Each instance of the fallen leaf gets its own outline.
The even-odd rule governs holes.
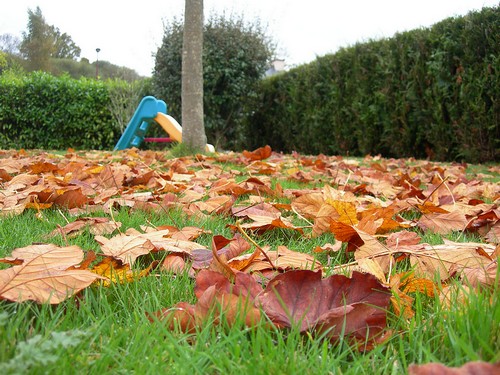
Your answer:
[[[418,222],[418,225],[424,230],[429,230],[441,234],[447,234],[453,231],[460,231],[465,229],[467,225],[468,221],[464,214],[458,211],[447,213],[435,213],[423,215]]]
[[[261,147],[251,152],[246,150],[241,154],[247,158],[251,160],[261,160],[269,158],[271,155],[272,151],[271,146],[267,145],[263,147]]]
[[[51,237],[60,234],[70,237],[75,237],[82,234],[85,229],[88,229],[91,234],[98,235],[110,234],[121,227],[121,223],[119,222],[111,221],[107,218],[99,217],[83,217],[73,222],[69,223],[63,227],[58,228],[51,232],[48,237]]]
[[[143,233],[128,230],[127,233],[122,233],[109,239],[102,236],[96,236],[95,240],[101,245],[101,249],[104,254],[121,260],[125,264],[133,265],[138,256],[147,254],[152,251],[163,251],[190,254],[192,250],[204,247],[194,242],[168,238],[169,234],[169,230],[160,230],[151,232]]]
[[[275,268],[282,271],[294,269],[322,270],[322,265],[312,255],[305,253],[297,252],[289,249],[284,246],[278,246],[277,251],[267,251],[264,249],[267,258],[258,252],[253,254],[241,256],[231,259],[228,263],[231,267],[248,273],[259,272],[266,270],[273,269],[268,260],[270,260]]]
[[[107,287],[115,283],[123,283],[135,281],[148,275],[157,264],[157,262],[153,262],[145,270],[132,270],[129,264],[124,264],[119,260],[109,257],[104,257],[104,259],[93,267],[91,271],[96,274],[104,277],[105,279],[101,281],[102,285]]]
[[[0,271],[0,297],[11,301],[20,302],[31,300],[41,303],[57,304],[71,297],[94,282],[99,276],[87,270],[69,269],[81,262],[84,256],[83,251],[77,246],[59,247],[55,245],[48,244],[46,245],[36,245],[15,249],[12,253],[12,257],[0,259],[0,261],[22,261],[21,264]]]
[[[57,197],[53,200],[54,204],[64,207],[69,209],[78,207],[82,207],[86,205],[88,201],[88,196],[84,195],[80,187],[72,186],[74,187],[68,187],[61,191],[57,191]]]
[[[262,289],[251,276],[243,273],[236,273],[232,284],[223,274],[214,271],[202,270],[196,277],[195,292],[198,300],[193,306],[183,301],[173,307],[161,310],[149,315],[160,321],[166,322],[171,330],[178,326],[183,332],[194,332],[197,327],[201,327],[209,321],[216,325],[221,323],[221,317],[230,325],[234,325],[238,321],[243,321],[248,326],[253,326],[260,321],[260,310],[254,306],[255,297]]]
[[[186,261],[182,255],[176,254],[168,254],[164,259],[161,266],[161,269],[170,272],[174,274],[180,274],[188,270],[189,276],[194,277],[194,271],[187,265]]]
[[[333,244],[327,243],[321,246],[316,246],[316,249],[315,247],[314,252],[319,253],[327,252],[328,253],[334,253],[340,251],[342,248],[342,242],[338,241]]]
[[[263,293],[258,296],[258,300],[267,316],[279,327],[287,327],[298,326],[301,332],[312,330],[326,333],[330,339],[335,340],[343,335],[350,336],[359,341],[368,341],[382,333],[386,326],[386,313],[390,298],[389,290],[377,281],[375,277],[371,275],[354,272],[351,279],[341,275],[334,275],[322,280],[320,272],[298,270],[287,272],[272,279],[268,284]]]
[[[422,248],[420,251],[413,248],[409,251],[411,264],[414,268],[417,276],[432,279],[437,275],[442,280],[448,279],[452,274],[452,272],[461,272],[467,268],[476,268],[483,269],[491,263],[490,257],[482,252],[481,249],[490,249],[492,253],[494,248],[486,244],[468,243],[459,243],[450,241],[446,241],[446,243],[441,245],[436,245],[422,244]]]
[[[249,223],[245,223],[241,224],[241,228],[250,230],[256,232],[257,234],[261,234],[269,230],[278,229],[278,228],[294,230],[300,232],[298,233],[303,233],[303,228],[296,226],[289,220],[281,216],[281,214],[275,215],[263,215],[247,214],[246,216],[253,221]]]
[[[493,286],[496,282],[500,287],[500,278],[497,277],[498,273],[498,261],[492,261],[492,262],[484,266],[472,268],[466,266],[463,270],[463,274],[464,278],[470,285],[474,287],[481,286]]]
[[[155,247],[146,234],[132,235],[120,234],[109,239],[103,236],[96,236],[95,239],[101,246],[102,254],[121,260],[125,264],[133,265],[138,256],[147,254],[156,248]]]

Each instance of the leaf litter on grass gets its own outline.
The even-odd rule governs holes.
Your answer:
[[[1,261],[14,265],[0,271],[0,298],[19,302],[32,299],[40,303],[59,303],[94,283],[130,282],[154,271],[186,272],[196,279],[196,304],[184,302],[150,314],[150,319],[177,322],[184,331],[192,332],[216,312],[223,312],[230,324],[239,316],[248,325],[255,325],[264,313],[269,323],[281,328],[299,326],[301,331],[327,336],[333,341],[345,334],[360,343],[369,341],[374,345],[391,332],[386,327],[386,315],[389,303],[406,318],[412,317],[412,293],[436,294],[453,278],[474,286],[490,286],[497,282],[500,220],[500,185],[468,177],[464,164],[440,164],[427,161],[385,159],[369,156],[362,160],[345,159],[341,157],[290,155],[277,154],[268,146],[249,152],[169,159],[166,153],[131,149],[117,153],[95,152],[77,153],[69,149],[65,156],[44,152],[2,151],[0,171],[0,216],[20,215],[27,210],[35,210],[37,217],[43,218],[43,210],[64,208],[69,215],[80,216],[77,220],[57,228],[46,237],[62,236],[65,241],[88,230],[101,247],[93,262],[82,258],[90,249],[37,244],[51,253],[73,254],[72,263],[46,261],[39,253],[36,258],[29,257],[30,248],[18,249]],[[228,239],[198,227],[183,228],[142,226],[142,230],[124,229],[112,218],[115,209],[153,212],[167,216],[175,210],[200,223],[216,215],[226,219],[235,237]],[[301,237],[305,243],[331,232],[338,242],[311,247],[310,254],[289,249],[286,243],[277,244],[275,250],[254,242],[262,235],[280,231]],[[344,252],[353,260],[344,264],[322,265],[312,252]],[[473,235],[484,242],[457,242],[445,238],[454,233]],[[442,238],[442,244],[427,244],[420,238],[422,233],[434,233]],[[136,266],[137,260],[161,252],[165,255],[161,264],[153,260]],[[201,234],[213,236],[211,250],[195,242]],[[88,218],[91,212],[109,212],[111,216]],[[409,262],[410,270],[399,271],[399,263]],[[323,278],[323,270],[331,275]]]

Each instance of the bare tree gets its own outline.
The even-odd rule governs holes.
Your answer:
[[[19,47],[21,42],[19,38],[11,34],[5,33],[7,34],[4,34],[0,35],[0,50],[7,53],[14,55],[18,55],[19,53]]]
[[[205,151],[206,141],[204,122],[203,99],[203,65],[202,61],[203,45],[203,0],[185,0],[184,30],[183,41],[182,66],[182,112],[183,134],[183,142],[194,151],[201,152]]]

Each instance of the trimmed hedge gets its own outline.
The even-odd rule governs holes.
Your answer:
[[[143,96],[151,92],[150,80],[135,81],[131,83],[120,80],[108,80],[104,81],[85,78],[73,79],[68,76],[56,77],[44,72],[35,72],[27,74],[18,74],[6,72],[0,76],[0,148],[53,149],[60,150],[68,148],[83,149],[112,149],[121,135],[123,130]]]
[[[464,17],[446,19],[430,28],[396,34],[393,38],[364,43],[340,50],[335,54],[317,58],[314,62],[264,80],[261,84],[259,98],[250,105],[251,113],[247,120],[247,146],[252,149],[266,144],[284,152],[321,153],[351,155],[381,154],[385,156],[428,158],[440,160],[463,160],[473,162],[495,161],[500,159],[500,103],[498,99],[500,87],[500,8],[496,7],[471,13]]]
[[[14,76],[6,73],[0,77],[0,148],[22,148],[65,149],[69,147],[77,149],[110,149],[119,135],[116,128],[113,124],[110,113],[105,106],[109,100],[109,94],[104,82],[87,79],[74,80],[68,77],[57,78],[49,74],[41,72],[37,72],[22,76]]]

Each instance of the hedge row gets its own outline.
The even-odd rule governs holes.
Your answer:
[[[111,81],[101,81],[83,78],[76,80],[67,76],[57,77],[41,72],[26,74],[13,74],[6,72],[0,76],[0,149],[17,148],[65,149],[70,147],[77,149],[112,149],[122,133],[124,117],[129,119],[142,96],[142,92],[138,95],[133,95],[134,91],[143,91],[143,86],[136,89],[134,85],[119,80]]]
[[[305,153],[349,154],[353,155],[380,154],[397,157],[428,157],[439,160],[493,161],[500,159],[500,29],[500,8],[496,7],[469,14],[464,17],[447,19],[430,28],[401,33],[391,38],[356,45],[317,59],[311,63],[262,81],[259,99],[252,104],[247,126],[249,147],[256,147],[268,143],[275,149],[287,152],[294,150]]]

